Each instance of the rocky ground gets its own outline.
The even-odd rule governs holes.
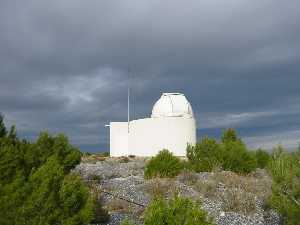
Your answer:
[[[135,158],[130,159],[126,158],[117,159],[107,158],[100,161],[88,162],[83,162],[74,169],[79,172],[86,181],[93,181],[99,188],[102,192],[102,200],[104,207],[108,209],[110,214],[110,221],[105,225],[119,225],[123,219],[128,218],[142,225],[142,217],[143,211],[154,196],[161,195],[167,198],[172,196],[176,193],[197,200],[201,200],[203,207],[218,225],[280,225],[280,219],[277,213],[269,209],[265,205],[265,200],[269,196],[271,189],[271,181],[264,170],[258,170],[254,173],[248,176],[239,176],[233,173],[222,171],[209,173],[205,172],[201,173],[194,173],[185,171],[174,179],[160,179],[144,180],[143,174],[143,170],[145,163],[145,159]]]

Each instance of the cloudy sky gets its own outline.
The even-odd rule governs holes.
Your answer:
[[[63,132],[69,136],[72,143],[87,151],[103,151],[109,149],[108,129],[103,126],[111,121],[127,121],[127,86],[129,69],[133,96],[131,107],[133,118],[149,117],[153,105],[163,92],[183,92],[190,100],[197,118],[199,138],[205,135],[218,137],[223,129],[229,127],[235,127],[249,146],[253,148],[261,147],[270,148],[279,143],[289,148],[298,146],[300,136],[300,0],[285,1],[267,0],[163,0],[53,0],[49,1],[31,0],[0,0],[0,110],[5,116],[7,125],[16,124],[19,136],[34,139],[42,129],[54,133]]]

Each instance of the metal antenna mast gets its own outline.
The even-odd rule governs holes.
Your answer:
[[[130,120],[130,69],[128,72],[128,80],[127,95],[128,93],[127,101],[127,105],[128,121],[128,134],[130,130],[130,124],[129,126]]]

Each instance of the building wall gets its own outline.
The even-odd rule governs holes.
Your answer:
[[[192,144],[196,144],[196,124],[194,118],[172,117],[165,117],[163,118],[149,118],[130,121],[130,131],[128,137],[127,128],[127,122],[115,123],[111,123],[111,132],[110,136],[111,140],[111,156],[131,155],[142,156],[153,156],[163,149],[167,149],[177,156],[186,156],[186,147],[188,143]]]
[[[110,125],[110,155],[115,157],[128,155],[128,123],[126,122],[111,122]]]
[[[171,151],[174,155],[179,156],[186,156],[186,147],[188,143],[192,144],[196,144],[196,132],[195,121],[193,118],[171,117],[165,117],[163,118],[149,118],[132,121],[130,122],[129,145],[129,152],[134,155],[141,156],[153,156],[163,149],[167,149]]]

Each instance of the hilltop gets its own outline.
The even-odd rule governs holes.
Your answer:
[[[85,160],[74,169],[79,172],[86,182],[91,183],[101,191],[101,200],[104,207],[109,211],[111,218],[107,225],[115,225],[120,224],[123,219],[129,218],[141,225],[142,213],[151,200],[157,195],[161,195],[166,198],[170,198],[176,193],[182,196],[197,200],[201,200],[204,209],[208,214],[214,218],[217,224],[222,225],[242,224],[247,225],[275,225],[280,224],[280,216],[273,210],[265,207],[266,199],[270,196],[272,180],[264,169],[258,169],[248,175],[243,176],[229,171],[201,172],[198,173],[190,171],[184,170],[177,176],[173,178],[156,178],[148,180],[144,179],[144,167],[148,159],[135,157],[122,157],[118,158],[100,157],[91,156],[89,159],[85,158]]]

